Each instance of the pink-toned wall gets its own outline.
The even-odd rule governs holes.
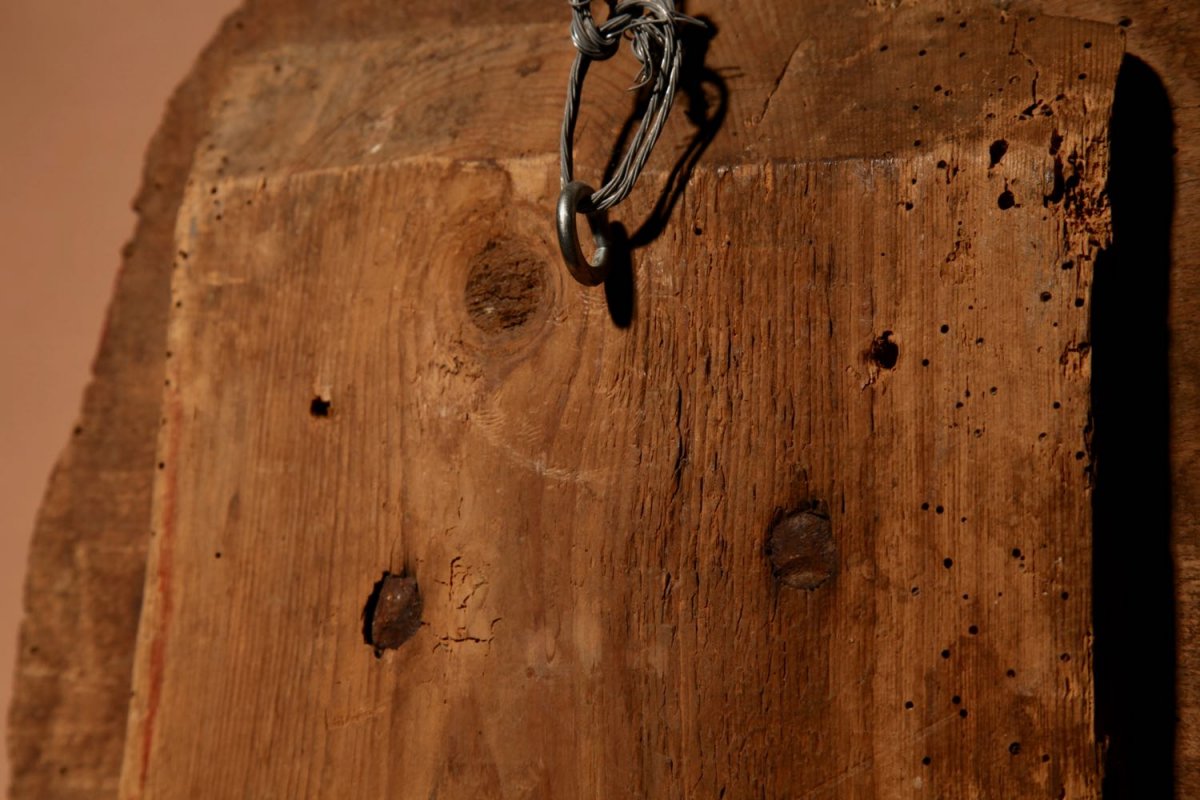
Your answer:
[[[25,561],[34,519],[46,479],[73,426],[98,339],[121,248],[134,230],[130,203],[138,185],[143,154],[169,95],[236,0],[0,0],[0,706],[6,719],[11,690]],[[0,753],[0,795],[7,796],[8,768],[6,750]]]

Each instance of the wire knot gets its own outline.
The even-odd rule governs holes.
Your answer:
[[[605,34],[596,23],[590,8],[590,0],[569,0],[573,13],[570,30],[572,42],[582,55],[593,60],[607,60],[616,54],[619,49],[621,33]]]

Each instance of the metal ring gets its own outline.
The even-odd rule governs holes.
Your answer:
[[[584,286],[594,286],[603,283],[609,272],[610,260],[610,246],[606,213],[601,210],[580,210],[591,206],[590,199],[594,192],[591,186],[579,181],[573,181],[564,186],[558,202],[556,216],[558,239],[565,262],[572,276]],[[585,257],[579,240],[576,216],[581,213],[586,216],[596,247],[595,251],[590,261]]]

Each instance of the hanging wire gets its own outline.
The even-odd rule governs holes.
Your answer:
[[[676,11],[674,0],[608,0],[609,18],[599,26],[591,13],[590,0],[567,0],[572,10],[571,39],[578,51],[570,73],[560,144],[562,189],[556,211],[557,232],[564,259],[571,274],[584,285],[597,285],[605,280],[609,271],[610,249],[606,212],[628,196],[651,154],[672,107],[683,55],[675,30],[676,23],[705,24]],[[642,67],[632,89],[651,88],[639,126],[608,181],[598,191],[574,178],[573,144],[583,82],[592,61],[609,59],[618,51],[622,38],[629,38],[632,52]],[[590,260],[584,256],[579,240],[576,216],[585,214],[597,248]]]
[[[639,127],[609,180],[589,197],[581,198],[580,212],[588,213],[610,209],[625,199],[635,184],[653,150],[673,104],[683,54],[674,27],[680,23],[703,25],[700,21],[676,11],[674,0],[609,0],[610,16],[599,26],[591,13],[590,0],[567,0],[572,10],[571,38],[578,52],[570,73],[561,138],[561,177],[563,190],[574,181],[573,144],[583,82],[592,61],[605,60],[616,54],[623,36],[629,38],[632,52],[642,67],[631,89],[650,87],[650,95]]]

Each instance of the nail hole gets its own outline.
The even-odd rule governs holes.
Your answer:
[[[882,369],[894,369],[900,358],[900,346],[892,341],[892,331],[884,331],[874,339],[868,352],[869,359]]]
[[[416,580],[411,577],[384,572],[380,580],[375,583],[364,607],[363,614],[363,637],[366,644],[372,647],[377,658],[381,657],[383,650],[397,648],[419,630],[421,623],[422,601]]]
[[[310,413],[313,417],[324,418],[329,416],[331,412],[331,401],[316,395],[312,400],[310,404]]]
[[[811,507],[786,513],[779,512],[771,526],[767,539],[765,550],[776,579],[786,586],[797,589],[815,590],[836,575],[837,553],[830,517],[815,508]]]
[[[1004,139],[997,139],[989,146],[990,167],[994,167],[998,165],[1008,150],[1008,142]]]

